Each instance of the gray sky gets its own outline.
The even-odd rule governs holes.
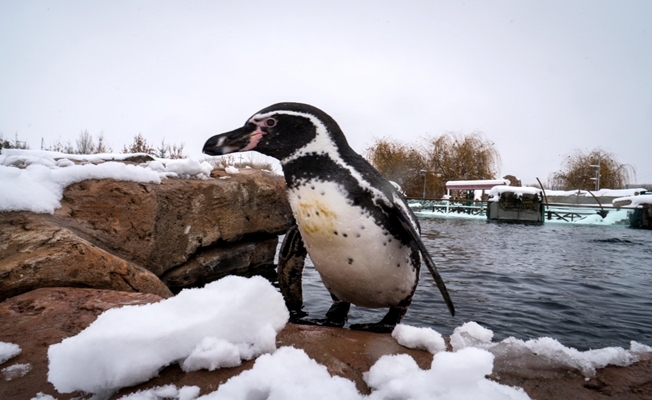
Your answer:
[[[362,153],[378,138],[389,137],[416,144],[428,135],[480,131],[493,141],[503,160],[500,175],[512,174],[531,184],[537,176],[544,182],[576,148],[587,151],[599,146],[637,169],[637,183],[652,183],[652,1],[350,1],[50,1],[0,1],[0,131],[7,140],[16,134],[36,150],[44,137],[46,147],[59,140],[73,142],[85,128],[95,137],[102,131],[116,153],[140,132],[152,143],[185,143],[188,155],[201,158],[201,147],[208,137],[240,126],[259,109],[280,101],[307,102],[322,109],[338,120],[354,149]]]

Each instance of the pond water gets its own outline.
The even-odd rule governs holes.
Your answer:
[[[566,224],[528,225],[489,223],[484,220],[440,218],[421,219],[422,237],[446,283],[456,307],[456,317],[451,317],[425,265],[421,270],[421,278],[412,304],[403,322],[410,325],[430,327],[447,336],[457,327],[468,321],[474,321],[494,331],[494,342],[512,336],[524,340],[546,336],[557,339],[564,345],[582,350],[614,346],[629,348],[630,339],[652,346],[652,231],[636,230],[620,226],[581,226]],[[309,259],[304,274],[304,303],[311,317],[322,318],[332,301]],[[348,323],[377,322],[386,313],[386,309],[373,310],[352,306]]]

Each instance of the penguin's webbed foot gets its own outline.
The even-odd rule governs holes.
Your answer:
[[[349,329],[368,331],[378,333],[391,333],[395,327],[400,322],[407,311],[410,302],[397,306],[392,306],[380,322],[376,323],[360,324],[352,324]]]
[[[348,319],[348,314],[350,307],[350,303],[338,300],[334,297],[334,302],[326,314],[326,318],[322,319],[302,318],[308,314],[301,311],[304,315],[299,316],[296,318],[290,318],[290,322],[297,324],[322,326],[343,327]]]

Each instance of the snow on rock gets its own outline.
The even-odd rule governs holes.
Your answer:
[[[426,350],[432,354],[446,350],[446,345],[442,335],[438,332],[430,328],[415,327],[413,326],[403,324],[399,324],[393,329],[392,336],[398,343],[409,348]]]
[[[1,373],[5,381],[9,381],[16,378],[19,378],[27,374],[32,368],[31,364],[27,363],[25,364],[15,364],[4,368],[0,370],[0,374]]]
[[[120,400],[165,400],[169,399],[188,400],[192,400],[196,399],[200,392],[200,388],[197,386],[185,386],[181,388],[178,388],[174,385],[167,385],[165,386],[157,387],[150,389],[136,392],[132,394],[121,397]]]
[[[42,393],[44,392],[40,392],[36,394],[37,395],[30,400],[56,400],[54,397],[48,394]]]
[[[178,160],[165,160],[165,171],[173,173],[180,177],[188,178],[189,177],[201,177],[205,178],[209,177],[212,169],[212,165],[205,161],[201,163],[192,159],[180,159]]]
[[[471,399],[486,399],[490,400],[507,399],[529,399],[528,395],[520,388],[511,387],[488,380],[485,376],[492,373],[494,356],[486,350],[470,347],[454,353],[442,352],[435,354],[429,370],[421,370],[409,355],[387,355],[380,358],[364,376],[365,381],[374,390],[368,399],[411,399],[415,400],[440,399],[454,400]]]
[[[137,166],[111,160],[124,160],[136,154],[113,154],[75,155],[44,151],[4,149],[0,155],[0,187],[11,189],[0,191],[0,211],[30,211],[40,213],[54,213],[55,209],[59,208],[64,188],[74,183],[89,179],[111,179],[137,182],[160,183],[163,178],[174,177],[208,179],[213,166],[205,161],[201,162],[191,159],[170,160],[166,159],[157,159]]]
[[[198,398],[198,400],[223,400],[268,399],[301,400],[308,399],[381,400],[385,399],[402,400],[412,399],[417,400],[465,400],[473,398],[495,400],[524,400],[529,398],[522,389],[506,386],[489,380],[484,377],[492,372],[494,356],[485,350],[470,348],[454,353],[441,352],[436,354],[429,370],[421,370],[413,358],[406,354],[382,356],[364,375],[364,379],[373,392],[368,396],[362,395],[351,381],[338,376],[331,376],[326,367],[309,358],[303,350],[290,347],[282,347],[272,354],[263,355],[256,360],[252,369],[230,379],[215,391]],[[175,395],[176,387],[165,386],[122,397],[121,400],[159,400],[165,398],[184,400],[193,400]],[[164,389],[167,396],[162,396]]]
[[[454,329],[453,333],[450,338],[451,345],[454,351],[458,351],[467,347],[478,347],[483,348],[491,344],[493,336],[493,332],[490,330],[481,326],[474,321],[470,321]]]
[[[233,365],[234,355],[226,350],[236,348],[241,359],[250,359],[262,354],[275,351],[275,334],[284,327],[289,315],[281,295],[268,281],[261,277],[246,278],[229,276],[199,289],[185,289],[176,296],[154,304],[124,307],[107,311],[81,333],[49,347],[49,368],[48,379],[60,393],[67,393],[78,390],[95,393],[103,393],[145,381],[155,376],[161,368],[178,361],[188,370],[221,365]]]
[[[252,369],[244,372],[222,384],[216,391],[198,398],[202,400],[277,399],[292,400],[347,399],[363,400],[353,382],[338,376],[331,376],[325,366],[319,364],[311,358],[302,350],[291,347],[282,347],[273,354],[263,355],[257,359]]]
[[[233,166],[227,166],[224,171],[230,174],[237,174],[239,173],[239,169]]]
[[[3,364],[5,362],[21,353],[21,348],[17,344],[5,342],[0,342],[0,364]]]
[[[639,360],[642,354],[652,354],[652,348],[632,340],[629,351],[619,347],[610,347],[592,350],[582,351],[564,346],[555,339],[544,337],[525,341],[511,337],[497,343],[492,342],[493,332],[474,322],[469,322],[456,328],[451,336],[451,344],[455,352],[463,349],[473,347],[486,349],[498,357],[520,358],[526,355],[536,355],[537,359],[551,366],[571,368],[579,370],[586,376],[591,376],[595,374],[595,370],[610,365],[627,366]]]

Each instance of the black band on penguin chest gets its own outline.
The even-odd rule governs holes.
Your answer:
[[[294,189],[311,180],[330,182],[334,182],[341,186],[351,205],[360,207],[365,213],[373,218],[376,224],[386,231],[404,245],[413,247],[413,241],[410,233],[406,231],[394,214],[398,211],[385,206],[383,201],[374,202],[374,194],[361,186],[356,178],[352,176],[350,171],[335,162],[326,154],[311,153],[282,165],[288,189]]]

